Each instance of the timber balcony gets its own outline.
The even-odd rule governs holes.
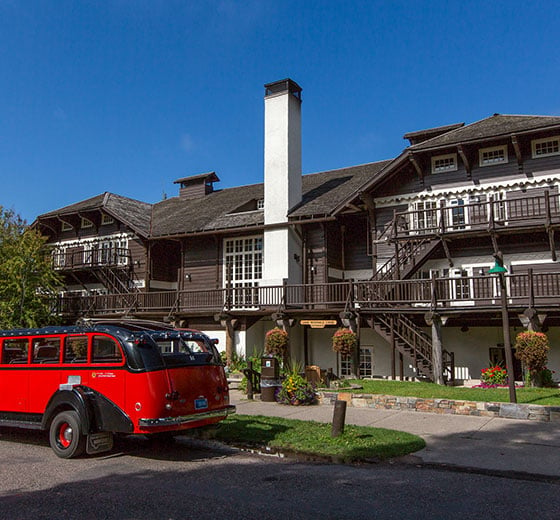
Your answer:
[[[66,270],[79,270],[90,269],[98,267],[121,267],[125,268],[131,266],[131,251],[127,248],[102,248],[85,250],[82,246],[75,250],[53,253],[53,264],[55,269],[63,271]]]
[[[424,313],[428,310],[460,315],[483,312],[494,313],[500,310],[501,303],[500,284],[496,275],[485,275],[423,279],[395,280],[348,281],[324,284],[244,287],[193,291],[135,292],[81,296],[60,296],[53,303],[53,312],[68,318],[83,316],[106,316],[127,314],[141,316],[203,315],[224,312],[252,315],[264,315],[281,310],[301,314],[326,314],[349,310],[363,314],[374,313]],[[535,308],[549,311],[560,311],[560,272],[550,273],[535,273],[530,269],[525,273],[505,275],[508,308],[513,311]]]
[[[415,236],[437,236],[469,232],[514,232],[522,229],[542,227],[548,230],[560,226],[560,206],[557,192],[551,193],[548,189],[539,195],[529,196],[527,192],[518,190],[506,193],[506,199],[490,196],[484,201],[485,195],[437,201],[423,201],[415,211],[395,212],[394,217],[387,229],[381,234],[392,239],[408,239]]]

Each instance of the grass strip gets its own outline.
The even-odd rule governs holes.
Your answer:
[[[235,446],[268,448],[288,451],[294,453],[322,457],[331,457],[339,461],[352,462],[374,459],[381,460],[403,456],[426,447],[423,439],[415,435],[394,430],[352,425],[346,425],[344,433],[338,437],[331,438],[331,424],[309,421],[304,421],[274,417],[262,416],[234,415],[221,422],[219,427],[215,432],[215,439]]]
[[[377,394],[423,398],[433,398],[455,400],[465,400],[481,402],[509,402],[509,395],[508,388],[468,388],[437,385],[433,383],[379,380],[351,380],[348,382],[361,385],[362,389],[341,388],[335,391],[365,394]],[[517,388],[516,392],[518,403],[533,404],[553,406],[560,406],[560,388],[532,388]]]

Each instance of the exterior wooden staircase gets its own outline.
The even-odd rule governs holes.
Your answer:
[[[400,314],[374,313],[370,324],[378,334],[382,336],[389,344],[394,344],[397,351],[412,361],[412,365],[419,376],[432,380],[434,379],[431,337],[404,315]],[[424,237],[415,238],[411,237],[407,242],[396,242],[395,255],[379,268],[371,279],[372,281],[389,282],[393,280],[402,280],[408,278],[418,270],[441,243],[438,238]],[[372,284],[373,296],[375,301],[386,300],[389,304],[394,290],[394,285],[388,284]],[[449,384],[454,378],[454,359],[452,353],[444,351],[443,355],[444,363],[444,378]]]

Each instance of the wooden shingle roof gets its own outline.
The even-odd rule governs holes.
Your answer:
[[[417,151],[454,145],[471,141],[481,140],[510,135],[519,132],[524,132],[558,126],[560,125],[560,117],[554,116],[512,115],[508,115],[494,114],[493,116],[450,131],[438,136],[415,145],[410,146],[407,150]]]
[[[206,232],[264,225],[264,214],[262,210],[236,212],[237,208],[242,207],[252,200],[262,199],[264,195],[264,184],[255,184],[216,191],[201,198],[187,199],[176,197],[155,204],[153,209],[152,226],[152,238],[184,234]],[[298,220],[331,214],[341,200],[347,197],[368,179],[380,171],[389,161],[382,161],[347,168],[306,175],[302,176],[302,201],[289,214],[289,218]]]
[[[117,220],[123,223],[142,236],[147,237],[150,231],[150,217],[152,205],[144,202],[132,199],[108,192],[93,197],[38,216],[37,221],[45,220],[54,217],[74,214],[85,213],[89,211],[102,210]]]

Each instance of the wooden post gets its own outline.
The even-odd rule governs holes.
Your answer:
[[[251,400],[254,398],[253,393],[254,389],[253,388],[253,364],[251,360],[247,360],[247,372],[246,376],[247,380],[247,398]]]
[[[440,385],[444,385],[443,372],[442,348],[441,327],[442,324],[440,315],[434,314],[432,318],[432,365],[434,382]]]
[[[499,276],[501,299],[501,309],[504,345],[506,360],[506,368],[508,376],[508,383],[510,402],[515,403],[517,402],[515,386],[515,382],[513,360],[513,356],[511,344],[509,321],[509,316],[507,306],[507,291],[506,280],[504,274],[500,272]]]
[[[394,330],[394,318],[395,317],[391,316],[390,321],[390,337],[392,353],[391,364],[391,375],[393,380],[396,380],[396,358],[395,360],[396,352],[396,344]],[[402,379],[402,373],[401,375],[401,381]]]
[[[334,408],[332,426],[331,437],[337,437],[344,433],[345,419],[346,412],[347,402],[342,400],[336,400]]]

